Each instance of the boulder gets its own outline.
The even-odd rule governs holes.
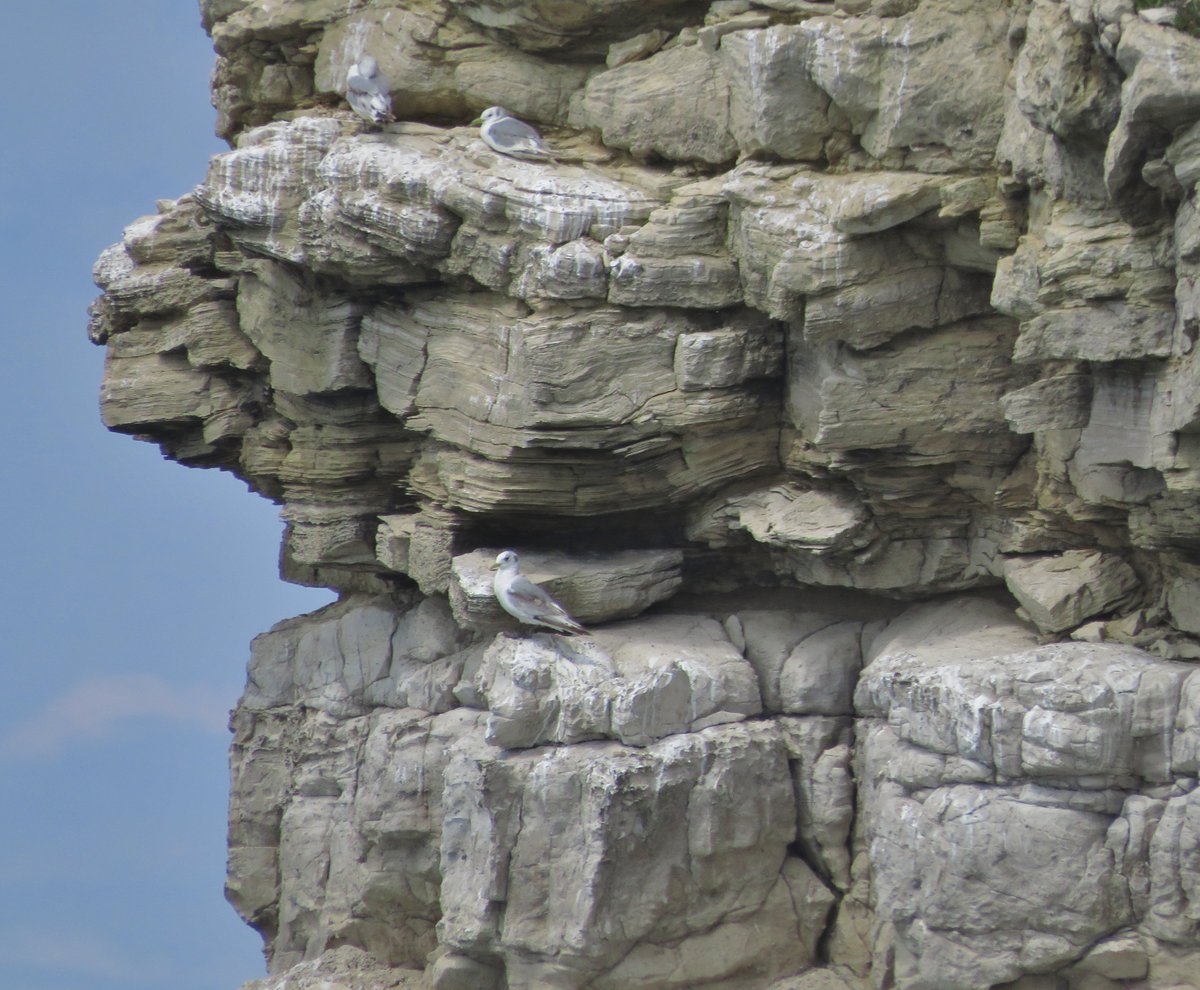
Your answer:
[[[1118,556],[1090,550],[1074,550],[1052,556],[1010,557],[1004,561],[1004,576],[1009,589],[1039,628],[1047,632],[1060,632],[1078,625],[1093,616],[1116,609],[1132,601],[1140,589],[1140,582],[1134,570]]]
[[[575,127],[599,129],[606,145],[626,149],[639,158],[654,155],[677,160],[693,160],[715,165],[730,161],[736,156],[737,144],[730,130],[728,81],[721,60],[697,45],[681,45],[659,52],[643,60],[624,64],[593,76],[572,109],[570,121]]]

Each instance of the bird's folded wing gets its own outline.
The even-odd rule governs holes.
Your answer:
[[[514,580],[509,589],[510,597],[531,609],[540,608],[550,608],[554,610],[563,611],[562,607],[541,588],[522,575]]]
[[[497,141],[508,146],[516,145],[526,142],[531,142],[536,145],[541,145],[541,137],[535,129],[521,121],[514,118],[503,118],[492,125],[490,132]]]

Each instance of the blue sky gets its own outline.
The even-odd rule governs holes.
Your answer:
[[[222,899],[225,846],[227,715],[242,689],[249,639],[280,619],[329,602],[329,593],[285,585],[277,578],[278,511],[228,474],[187,469],[163,460],[156,447],[104,431],[96,407],[104,353],[86,339],[86,306],[97,293],[89,275],[95,256],[134,218],[154,211],[154,200],[182,195],[202,179],[209,155],[220,151],[207,87],[214,56],[193,0],[43,0],[5,7],[6,52],[0,63],[0,297],[5,311],[0,396],[0,497],[6,554],[0,607],[2,691],[0,695],[0,986],[17,990],[231,990],[263,972],[258,938]]]

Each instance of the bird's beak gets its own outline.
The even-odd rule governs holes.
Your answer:
[[[499,569],[499,562],[493,562],[489,567],[489,569],[494,571]]]
[[[470,122],[473,125],[480,125],[483,123],[483,119],[482,115],[480,115]]]

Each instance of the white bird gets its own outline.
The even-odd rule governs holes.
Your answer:
[[[369,55],[364,55],[348,71],[346,81],[347,88],[346,97],[352,109],[363,118],[373,123],[381,124],[395,121],[391,106],[390,79],[380,71],[376,59]]]
[[[540,625],[568,635],[574,633],[586,634],[587,630],[567,613],[565,609],[540,587],[520,573],[518,555],[510,550],[505,550],[498,555],[492,567],[497,573],[493,580],[494,593],[501,607],[520,622],[532,625]]]
[[[481,123],[480,137],[494,150],[510,157],[532,160],[553,160],[555,156],[536,129],[514,117],[503,107],[495,106],[485,109],[477,121]]]

